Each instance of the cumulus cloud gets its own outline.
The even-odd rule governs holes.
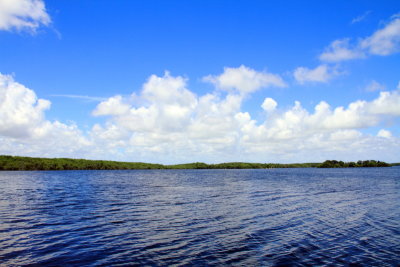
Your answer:
[[[343,107],[331,108],[329,104],[323,101],[316,105],[313,114],[301,106],[300,102],[296,101],[293,107],[271,117],[261,124],[251,124],[244,128],[242,144],[247,153],[274,153],[277,158],[291,157],[298,158],[305,157],[311,159],[310,155],[325,157],[329,155],[340,155],[348,160],[353,160],[358,158],[364,158],[368,155],[372,156],[371,151],[383,156],[383,152],[378,150],[377,143],[393,144],[392,148],[386,147],[387,151],[391,151],[394,160],[394,154],[399,148],[399,139],[384,141],[377,140],[374,136],[363,134],[361,130],[367,128],[379,125],[391,116],[397,117],[400,110],[399,104],[395,109],[390,98],[400,103],[399,91],[382,93],[378,98],[372,101],[356,101],[349,104],[347,108]],[[352,151],[352,159],[344,154]],[[389,135],[385,132],[381,132],[380,137]],[[386,104],[392,107],[386,110]]]
[[[400,18],[395,16],[382,28],[376,31],[370,36],[360,39],[352,44],[350,44],[350,39],[348,38],[336,40],[331,43],[319,57],[320,60],[326,62],[337,62],[365,57],[369,55],[376,55],[385,56],[400,52]]]
[[[152,75],[144,85],[141,96],[142,102],[146,103],[144,106],[134,107],[128,104],[129,100],[123,100],[121,96],[116,96],[100,103],[92,113],[97,116],[106,115],[114,116],[111,118],[126,129],[137,132],[146,132],[159,130],[164,131],[175,129],[179,129],[185,126],[190,118],[191,111],[196,106],[197,102],[196,96],[186,88],[186,80],[182,77],[172,77],[167,71],[163,77]]]
[[[350,147],[355,155],[365,157],[368,153],[368,149],[373,149],[375,154],[379,152],[370,145],[379,142],[387,142],[395,152],[399,147],[399,142],[396,138],[386,141],[362,133],[362,129],[378,126],[391,118],[400,116],[400,96],[399,91],[383,92],[373,101],[354,101],[347,106],[332,108],[327,102],[321,101],[311,113],[302,107],[301,103],[296,101],[293,107],[286,110],[276,110],[278,103],[273,99],[267,97],[260,107],[269,114],[262,122],[255,121],[248,112],[244,112],[241,107],[245,96],[232,91],[222,98],[214,93],[198,96],[190,92],[187,88],[186,80],[182,77],[172,77],[168,73],[161,77],[152,75],[144,85],[139,97],[148,101],[145,105],[138,106],[132,105],[124,114],[112,115],[104,126],[97,125],[92,132],[96,132],[96,137],[106,143],[113,144],[117,147],[119,142],[144,158],[149,159],[163,155],[173,162],[204,160],[209,161],[222,161],[243,159],[260,161],[260,156],[269,161],[276,159],[304,161],[305,157],[311,159],[317,152],[322,157],[338,155],[345,156]],[[175,105],[174,111],[170,115],[164,108],[168,105]],[[300,153],[301,157],[296,157]]]
[[[4,135],[15,137],[32,135],[36,125],[42,122],[44,115],[44,111],[50,107],[50,102],[43,99],[37,99],[36,95],[33,91],[14,81],[12,76],[0,74],[0,133]]]
[[[92,113],[92,114],[96,116],[107,115],[118,115],[123,114],[129,111],[130,106],[129,105],[122,102],[122,96],[118,95],[117,95],[101,102]]]
[[[26,30],[34,32],[38,28],[42,25],[49,25],[51,21],[50,17],[46,11],[45,5],[42,0],[0,0],[0,30]]]
[[[298,83],[303,84],[307,82],[326,82],[328,81],[335,76],[339,74],[338,73],[334,68],[327,66],[329,65],[322,64],[324,65],[320,65],[313,69],[311,69],[304,67],[299,67],[295,69],[294,74],[293,72],[294,77]]]
[[[392,136],[391,132],[387,130],[383,129],[381,129],[377,134],[378,137],[389,138],[393,137]]]
[[[400,90],[396,90],[391,92],[385,91],[380,93],[379,97],[370,102],[361,101],[357,101],[364,105],[368,112],[372,114],[383,115],[400,116]],[[369,104],[364,104],[367,103]]]
[[[333,130],[356,129],[366,128],[377,125],[383,121],[389,116],[400,116],[400,92],[398,90],[390,92],[381,92],[379,97],[369,102],[360,100],[352,102],[346,107],[340,106],[332,109],[328,103],[322,101],[315,106],[314,113],[310,113],[302,107],[300,102],[296,101],[294,106],[272,120],[267,120],[265,123],[268,127],[269,136],[276,138],[287,138],[298,137],[310,132],[329,131]]]
[[[229,94],[223,99],[214,94],[207,94],[203,96],[198,96],[186,88],[187,80],[181,76],[173,77],[167,72],[164,76],[160,77],[153,75],[145,83],[139,96],[143,105],[139,106],[132,104],[122,112],[116,113],[112,110],[120,110],[121,101],[113,101],[115,97],[99,104],[94,113],[96,115],[107,115],[111,117],[105,126],[97,125],[92,129],[92,136],[100,142],[117,145],[117,143],[130,147],[129,151],[134,151],[142,157],[151,159],[152,152],[165,155],[171,153],[171,159],[178,157],[182,160],[191,154],[205,157],[218,154],[234,146],[238,137],[238,126],[248,117],[240,112],[240,108],[243,96],[235,94]],[[124,140],[121,144],[121,138]]]
[[[277,106],[277,102],[274,99],[270,98],[265,98],[265,100],[263,102],[261,107],[266,111],[269,112],[271,112],[275,110]]]
[[[38,155],[63,155],[74,155],[78,151],[89,145],[89,141],[83,136],[77,126],[73,124],[67,125],[57,121],[51,122],[45,119],[45,111],[50,108],[50,101],[42,99],[38,99],[34,91],[15,81],[12,76],[0,74],[0,153],[5,154]]]
[[[278,104],[274,99],[267,97],[259,108],[265,111],[261,120],[256,120],[241,108],[246,95],[233,91],[222,96],[217,92],[198,96],[187,88],[187,79],[180,76],[172,76],[168,72],[161,76],[151,75],[137,95],[125,97],[117,95],[100,102],[92,113],[96,116],[105,116],[105,122],[95,124],[86,134],[73,123],[67,124],[57,121],[46,120],[45,111],[51,106],[49,101],[37,98],[35,92],[18,83],[10,76],[0,75],[0,154],[12,154],[55,157],[61,156],[169,163],[197,161],[216,162],[226,161],[289,162],[319,161],[329,158],[348,160],[373,158],[390,161],[396,160],[400,146],[400,139],[383,129],[375,136],[363,133],[363,129],[382,126],[400,116],[400,90],[380,92],[379,96],[371,101],[357,100],[344,107],[332,107],[326,102],[320,101],[311,113],[297,101],[289,109],[277,108]]]
[[[230,90],[234,89],[241,93],[251,93],[261,88],[273,86],[278,87],[284,87],[287,85],[279,75],[266,72],[258,72],[254,70],[243,65],[239,66],[241,67],[235,68],[224,68],[224,72],[218,76],[214,76],[210,75],[202,79],[212,83],[218,88],[225,90]]]

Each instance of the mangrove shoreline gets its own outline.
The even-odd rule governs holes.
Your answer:
[[[289,164],[273,163],[257,163],[235,162],[212,164],[208,164],[199,162],[183,164],[169,165],[156,164],[139,162],[122,162],[116,161],[94,160],[63,158],[46,158],[0,155],[0,171],[24,171],[47,170],[133,170],[156,169],[258,169],[281,168],[340,168],[363,167],[387,167],[400,165],[400,163],[389,164],[381,161],[370,160],[353,162],[347,162],[332,160],[328,160],[322,163],[293,163]]]

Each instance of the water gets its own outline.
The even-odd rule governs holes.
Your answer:
[[[189,265],[193,266],[218,265],[263,266],[292,265],[351,265],[397,266],[400,262],[400,167],[386,168],[344,169],[280,169],[258,170],[161,170],[131,171],[80,171],[0,172],[0,265],[6,266],[21,265],[95,266],[142,265]]]

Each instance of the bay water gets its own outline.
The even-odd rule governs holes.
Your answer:
[[[200,170],[135,170],[113,171],[58,171],[0,172],[0,265],[5,266],[123,266],[127,265],[148,266],[307,266],[330,265],[394,266],[400,265],[400,167],[382,168],[314,169]]]

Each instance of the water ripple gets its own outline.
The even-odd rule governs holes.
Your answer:
[[[232,265],[237,266],[274,266],[355,265],[396,266],[400,265],[400,168],[319,170],[315,169],[233,170],[169,170],[129,171],[70,171],[48,172],[0,172],[0,266],[61,266],[65,265],[72,266],[163,266],[167,265],[186,266]]]

